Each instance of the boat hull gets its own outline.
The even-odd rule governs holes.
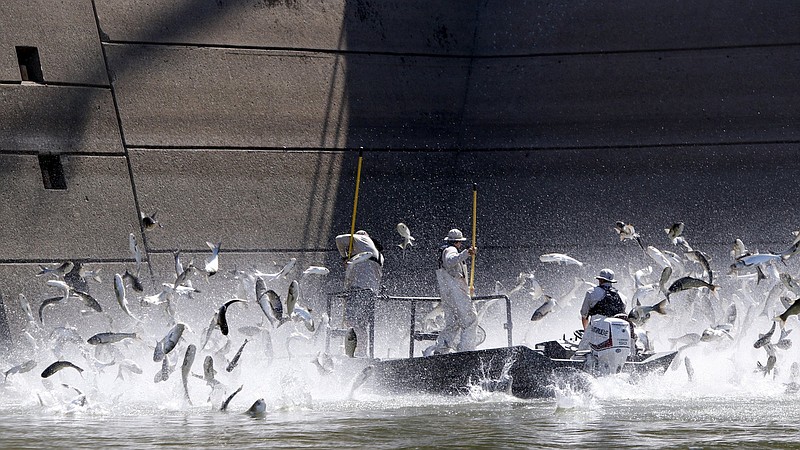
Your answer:
[[[539,351],[523,346],[507,347],[393,360],[375,361],[372,384],[378,390],[385,393],[427,393],[445,395],[467,394],[471,386],[481,386],[489,390],[504,391],[520,398],[532,398],[551,397],[559,380],[583,372],[584,364],[582,360],[552,358]],[[659,371],[663,373],[675,357],[676,352],[655,353],[641,360],[627,361],[622,371],[633,373]]]

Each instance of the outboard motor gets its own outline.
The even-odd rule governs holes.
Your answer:
[[[619,373],[631,353],[632,342],[631,337],[631,327],[629,321],[622,319],[601,316],[591,322],[587,330],[591,351],[586,360],[587,370],[600,376]]]

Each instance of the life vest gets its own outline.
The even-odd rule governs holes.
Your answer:
[[[589,311],[590,316],[600,315],[608,317],[612,317],[618,314],[623,314],[625,311],[625,305],[616,289],[607,285],[599,285],[605,292],[604,297],[593,306]]]

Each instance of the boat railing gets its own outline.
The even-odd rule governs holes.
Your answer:
[[[409,338],[409,357],[414,357],[415,341],[434,340],[438,339],[438,332],[424,332],[416,330],[416,317],[417,303],[422,302],[432,303],[441,301],[441,297],[415,296],[399,296],[382,293],[374,295],[374,300],[408,302],[410,306]],[[510,298],[504,294],[489,295],[472,297],[472,301],[482,301],[498,299],[505,300],[506,321],[503,326],[507,334],[507,344],[510,348],[513,344],[513,325]],[[327,313],[329,318],[333,320],[331,315],[334,301],[345,301],[351,295],[358,292],[369,291],[366,289],[353,290],[330,293],[327,297]],[[374,312],[368,324],[369,341],[368,354],[370,358],[374,358]],[[326,336],[326,351],[330,351],[330,340],[332,336],[344,336],[348,329],[331,327]]]

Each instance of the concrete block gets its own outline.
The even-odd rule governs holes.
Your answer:
[[[67,190],[45,190],[37,156],[0,154],[0,191],[4,194],[0,200],[0,215],[4,218],[0,243],[0,252],[5,260],[48,260],[57,261],[74,258],[85,259],[131,259],[128,242],[128,234],[134,232],[139,242],[142,241],[125,157],[97,157],[61,156],[67,185]]]
[[[800,69],[800,59],[794,47],[767,47],[639,54],[587,55],[575,57],[502,58],[476,62],[473,70],[464,121],[475,141],[465,141],[466,146],[519,148],[530,147],[614,146],[757,141],[765,142],[797,139],[798,129],[794,126],[800,118],[798,91],[794,86]]]
[[[142,0],[101,0],[96,2],[102,30],[112,41],[126,42],[240,46],[314,50],[338,50],[425,54],[470,54],[474,32],[477,3],[473,1],[463,2],[455,9],[448,1],[345,1],[301,0],[273,1],[253,0],[236,2],[200,1],[183,0],[166,3],[155,3]]]
[[[389,56],[371,57],[360,55],[344,58],[317,53],[119,45],[108,46],[109,64],[115,75],[115,86],[127,144],[133,146],[202,146],[318,148],[352,146],[400,147],[449,146],[455,142],[454,124],[459,124],[468,67],[463,59],[409,58]]]
[[[141,209],[148,214],[154,211],[163,227],[147,232],[150,249],[162,251],[180,249],[206,250],[206,241],[222,242],[223,250],[288,249],[332,249],[334,245],[331,235],[332,219],[338,193],[342,153],[321,152],[179,151],[131,150],[130,155]]]
[[[15,46],[32,46],[38,48],[42,71],[45,82],[100,85],[107,86],[108,80],[91,0],[82,0],[66,2],[53,2],[42,0],[35,0],[28,2],[5,2],[0,8],[0,42],[5,42],[0,54],[0,81],[21,81],[17,60]]]
[[[515,55],[642,51],[658,50],[796,44],[798,34],[797,25],[800,20],[800,5],[790,0],[779,0],[764,2],[739,2],[722,5],[712,1],[654,1],[637,4],[614,1],[547,2],[525,0],[514,2],[486,2],[480,9],[475,51],[476,55]]]
[[[110,90],[99,88],[29,85],[1,85],[0,90],[0,151],[56,153],[82,152],[105,153],[123,153],[120,134]]]

